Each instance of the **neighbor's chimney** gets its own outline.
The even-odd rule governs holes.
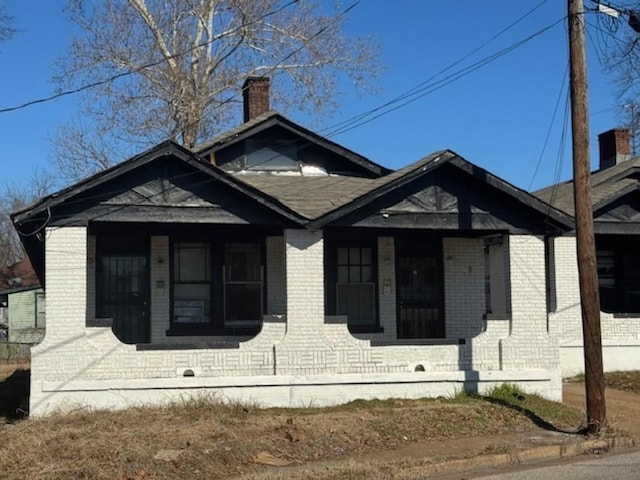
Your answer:
[[[631,158],[630,141],[630,130],[627,128],[616,128],[598,135],[599,147],[599,169],[602,170],[616,165]]]
[[[256,117],[270,110],[269,101],[270,81],[269,77],[253,77],[248,77],[242,87],[244,107],[244,122],[248,122]]]

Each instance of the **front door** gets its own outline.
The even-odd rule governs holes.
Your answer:
[[[112,318],[113,333],[124,343],[132,344],[149,342],[148,285],[148,267],[146,255],[117,254],[110,253],[99,256],[97,278],[97,316],[101,318]]]
[[[437,249],[433,251],[401,251],[397,253],[397,322],[398,338],[403,339],[426,338],[441,338],[445,336],[443,308],[443,282],[441,254]]]

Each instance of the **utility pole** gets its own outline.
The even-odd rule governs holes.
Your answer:
[[[588,111],[586,66],[584,0],[568,0],[568,19],[572,131],[574,194],[578,268],[582,318],[585,370],[587,421],[587,433],[598,433],[606,423],[606,414],[601,339],[599,291],[597,272],[591,192]]]

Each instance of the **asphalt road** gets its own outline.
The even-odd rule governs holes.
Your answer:
[[[486,473],[481,475],[461,475],[456,478],[468,480],[474,479],[491,480],[589,480],[616,479],[635,480],[640,479],[640,450],[617,454],[612,454],[595,458],[576,457],[576,460],[569,463],[543,466],[505,473],[487,475]]]

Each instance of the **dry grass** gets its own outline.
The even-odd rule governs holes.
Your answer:
[[[605,380],[607,387],[638,394],[640,393],[640,371],[627,371],[623,372],[610,372],[605,374]]]
[[[0,458],[0,470],[3,479],[94,479],[143,480],[156,479],[227,478],[237,475],[252,475],[269,468],[254,461],[261,454],[296,465],[401,447],[410,444],[449,438],[504,434],[532,430],[533,420],[522,411],[544,407],[548,422],[574,428],[582,420],[582,413],[529,395],[519,401],[524,408],[516,408],[503,398],[500,404],[484,399],[461,395],[452,400],[400,400],[357,402],[340,407],[321,409],[259,409],[249,405],[223,403],[214,398],[206,397],[155,408],[134,408],[120,412],[84,411],[22,421],[10,426],[1,427],[4,446]],[[162,450],[180,450],[179,456],[173,460],[157,460],[153,457]],[[355,467],[347,477],[343,470],[338,478],[365,478]]]
[[[632,393],[640,394],[640,371],[617,371],[615,372],[605,372],[605,384],[607,387]],[[573,383],[584,383],[585,379],[583,374],[582,374],[566,379],[565,381]]]

